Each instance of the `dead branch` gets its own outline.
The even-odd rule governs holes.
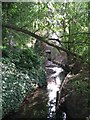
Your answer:
[[[71,42],[67,41],[61,41],[58,39],[53,38],[49,38],[49,40],[54,40],[60,43],[60,44],[65,43],[69,44],[67,43],[74,44],[82,44],[80,45],[85,44],[86,44],[90,45],[90,42],[85,41],[81,42],[76,41],[78,42],[74,41]],[[88,34],[88,33],[87,32],[87,34]],[[64,37],[64,36],[63,35],[63,37]],[[60,38],[61,38],[61,37],[60,36]]]
[[[61,103],[60,100],[61,102],[61,94],[62,90],[64,87],[68,82],[69,81],[74,79],[80,76],[80,74],[75,75],[71,75],[71,73],[67,73],[69,74],[67,75],[59,88],[58,96],[57,105],[57,110]],[[68,97],[68,96],[69,95],[65,96]],[[63,98],[62,100],[64,100]]]

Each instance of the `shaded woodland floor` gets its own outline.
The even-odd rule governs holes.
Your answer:
[[[65,84],[62,89],[60,99],[61,106],[60,104],[59,114],[57,115],[60,115],[60,110],[65,111],[67,115],[67,119],[65,119],[66,120],[88,120],[86,119],[90,114],[90,106],[89,102],[90,98],[89,93],[89,83],[90,83],[88,78],[89,78],[88,68],[86,72],[85,69],[86,71],[86,66],[84,69],[84,72],[82,68],[82,71],[75,75],[67,75],[65,82]],[[25,119],[29,120],[36,119],[47,119],[49,113],[48,110],[49,110],[48,103],[49,98],[48,97],[48,93],[47,88],[45,88],[41,87],[43,88],[38,88],[30,94],[27,95],[16,113],[14,112],[13,114],[13,112],[5,116],[6,117],[1,120],[16,120],[21,119],[21,120]],[[64,120],[64,119],[58,119],[60,120]],[[52,119],[56,119],[54,118],[49,118]],[[57,118],[56,120],[58,120]]]
[[[30,95],[27,96],[25,101],[23,102],[21,108],[20,106],[19,113],[20,113],[19,116],[21,118],[47,118],[48,110],[48,106],[47,105],[48,99],[47,90],[45,89],[39,89],[41,88],[38,89],[34,92],[32,97],[28,96]]]
[[[43,119],[47,118],[48,112],[48,107],[47,102],[48,104],[48,99],[47,90],[44,88],[38,88],[36,91],[31,94],[27,95],[23,102],[22,103],[19,109],[16,113],[12,114],[14,113],[8,114],[8,116],[5,116],[7,117],[1,120],[5,120],[9,119],[7,120],[13,119],[11,120],[24,119],[30,119],[28,120],[33,119]]]

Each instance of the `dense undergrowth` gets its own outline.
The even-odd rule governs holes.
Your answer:
[[[10,48],[6,48],[2,50],[2,56],[3,56],[0,62],[0,64],[2,67],[2,79],[3,83],[2,92],[2,100],[3,116],[7,114],[9,112],[13,110],[16,111],[26,95],[34,90],[38,85],[42,86],[46,84],[46,77],[44,69],[42,67],[43,61],[40,56],[36,53],[35,52],[33,49],[29,48],[22,49],[18,48],[8,49]]]
[[[74,75],[74,77],[70,78],[69,78],[67,83],[64,87],[62,91],[62,93],[61,102],[64,98],[65,100],[66,101],[62,102],[62,107],[67,113],[68,117],[72,118],[76,118],[80,119],[85,118],[83,119],[87,118],[87,120],[89,120],[90,110],[89,111],[90,107],[89,105],[90,101],[90,81],[88,65],[83,65],[82,69],[81,70],[78,74]]]
[[[59,38],[55,39],[55,43],[58,40],[59,44],[57,45],[61,47],[62,48],[58,50],[62,50],[67,51],[68,55],[68,59],[71,60],[71,53],[74,55],[78,56],[78,55],[82,56],[82,60],[83,62],[87,61],[90,65],[90,23],[90,2],[79,3],[71,2],[67,3],[67,2],[63,3],[55,2],[46,2],[48,3],[40,2],[35,3],[31,2],[26,3],[8,2],[3,2],[1,7],[2,11],[2,21],[3,25],[2,34],[2,46],[3,46],[7,47],[2,50],[2,58],[0,61],[0,66],[2,66],[2,72],[1,72],[3,84],[2,93],[3,93],[2,100],[3,116],[13,109],[16,110],[19,106],[20,104],[23,100],[26,94],[36,88],[37,85],[41,86],[46,84],[46,77],[44,69],[42,68],[43,64],[43,59],[40,55],[44,56],[42,51],[44,46],[40,49],[35,52],[32,48],[28,48],[26,47],[27,43],[34,44],[34,39],[31,37],[37,38],[38,41],[41,39],[38,39],[35,34],[39,35],[39,38],[43,37],[43,41],[47,40],[50,38]],[[89,65],[88,70],[86,66],[81,74],[81,76],[77,78],[70,81],[68,85],[69,86],[65,86],[67,93],[68,94],[72,94],[72,96],[67,100],[68,102],[68,111],[71,110],[74,114],[78,112],[73,110],[75,109],[77,104],[75,104],[72,100],[78,102],[76,103],[81,103],[77,100],[84,100],[87,102],[85,103],[90,102],[88,98],[90,91],[89,87],[90,88],[89,84],[90,78],[86,72],[87,71],[89,71],[90,67]],[[78,73],[79,66],[77,63],[76,66],[74,73]],[[28,29],[29,33],[33,32],[34,33],[29,36],[24,34]],[[81,110],[84,111],[84,107],[80,104],[82,106],[78,113],[79,115],[81,112]],[[7,25],[11,26],[14,25],[13,29],[6,27]],[[36,48],[40,46],[41,48],[41,44],[39,43],[36,47]],[[77,96],[79,93],[79,97],[75,96],[75,92]],[[15,28],[19,27],[19,31]],[[80,99],[80,96],[84,96],[84,97]],[[21,33],[23,28],[23,33]],[[19,46],[17,47],[15,49],[15,46]],[[69,105],[74,105],[73,107]],[[55,52],[55,56],[56,58],[56,54]],[[76,107],[79,108],[81,107]],[[89,110],[90,112],[90,107]]]

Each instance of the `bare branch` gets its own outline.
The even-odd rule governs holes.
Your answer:
[[[76,44],[88,44],[89,46],[90,42],[87,43],[86,41],[81,42],[71,41],[73,42],[65,41],[61,41],[58,39],[53,38],[49,38],[49,40],[53,40],[58,41],[61,45],[61,43],[65,43]],[[63,35],[63,37],[64,37],[64,36]]]

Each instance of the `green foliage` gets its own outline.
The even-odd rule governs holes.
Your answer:
[[[19,3],[15,2],[3,2],[2,5],[2,13],[3,21],[2,19],[3,24],[5,23],[17,25],[17,26],[37,33],[42,36],[52,37],[54,32],[57,35],[59,39],[62,43],[62,47],[63,47],[84,57],[86,61],[90,61],[90,57],[89,52],[90,54],[89,44],[90,46],[89,38],[90,34],[83,34],[82,32],[86,33],[90,32],[89,19],[90,6],[88,2],[84,3],[80,3],[70,2],[66,3],[54,2],[41,3],[29,2],[24,3],[22,2]],[[3,28],[3,36],[2,34],[3,42],[2,40],[3,47],[0,47],[1,50],[2,48],[3,58],[2,63],[0,62],[2,66],[3,91],[3,114],[5,114],[12,109],[16,109],[22,101],[26,94],[30,91],[35,88],[36,84],[38,84],[42,86],[46,84],[45,79],[46,78],[45,71],[42,67],[43,62],[42,57],[43,59],[43,54],[41,57],[40,54],[41,50],[39,50],[37,45],[37,52],[33,50],[35,49],[29,48],[27,48],[26,45],[27,43],[33,41],[32,37],[26,35],[6,28]],[[73,82],[73,84],[78,92],[83,91],[83,87],[85,93],[87,90],[87,82],[81,81],[84,79],[82,78],[79,79]],[[60,37],[63,36],[62,38]]]
[[[88,90],[88,82],[81,79],[77,79],[76,82],[75,80],[73,84],[74,86],[78,92],[81,92],[86,93],[84,92],[88,93],[89,88]]]
[[[85,59],[88,60],[89,56],[90,55],[87,55],[89,49],[88,46],[90,45],[89,40],[89,35],[87,34],[80,34],[78,33],[85,32],[89,32],[89,15],[88,8],[89,10],[89,5],[88,1],[87,3],[60,3],[54,2],[56,3],[51,2],[43,3],[37,2],[39,3],[31,2],[27,3],[27,2],[23,4],[23,2],[21,3],[3,3],[2,7],[3,21],[5,23],[11,23],[18,26],[29,30],[33,32],[39,32],[41,36],[42,35],[51,36],[53,35],[53,33],[57,34],[59,39],[63,42],[68,42],[66,43],[64,43],[63,46],[64,47],[69,50],[75,52],[80,55],[83,56],[85,56]],[[14,39],[15,42],[19,45],[24,43],[25,44],[27,40],[28,42],[29,36],[26,36],[17,32],[13,32],[12,30],[11,31],[7,30],[4,29],[3,35],[7,35],[7,39],[8,37],[10,32],[13,33]],[[62,39],[60,39],[60,35],[61,36],[63,35]],[[73,35],[71,35],[75,33],[77,34]],[[66,36],[64,35],[69,34]],[[71,43],[67,43],[69,42],[71,42]]]
[[[6,49],[4,49],[4,53],[3,55],[2,62],[0,62],[0,64],[2,67],[2,74],[3,88],[2,90],[3,94],[2,98],[3,111],[3,115],[4,115],[10,111],[14,109],[15,110],[17,110],[20,104],[23,100],[26,95],[36,88],[39,83],[41,86],[46,84],[46,77],[44,69],[41,66],[41,61],[42,61],[39,56],[36,55],[32,49],[27,49],[29,48],[23,49],[15,48],[14,50]],[[7,52],[7,57],[6,55]]]
[[[75,78],[69,82],[71,87],[73,87],[71,88],[75,90],[75,93],[76,91],[78,95],[78,93],[86,96],[85,97],[85,98],[88,102],[89,96],[88,95],[90,94],[90,90],[89,86],[90,88],[89,81],[90,83],[89,78],[89,72],[88,74],[87,70],[88,72],[87,67],[86,69],[87,71],[86,71],[81,72],[81,75]]]

